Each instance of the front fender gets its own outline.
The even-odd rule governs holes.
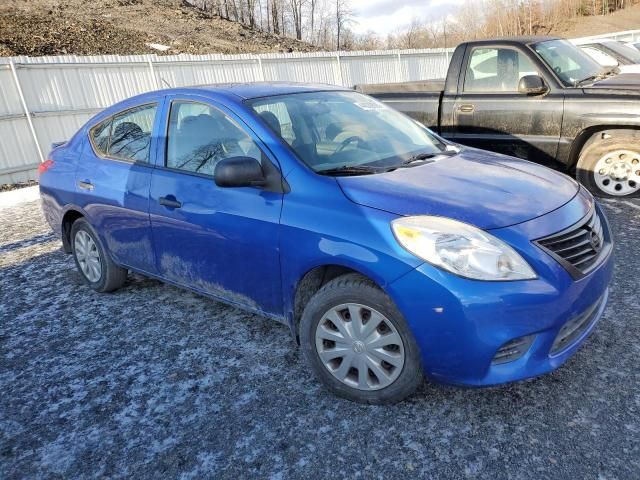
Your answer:
[[[291,186],[291,192],[285,196],[281,220],[281,267],[284,315],[293,323],[295,295],[300,280],[310,271],[321,266],[341,266],[360,273],[372,280],[383,289],[390,283],[423,263],[400,246],[395,239],[391,230],[390,223],[397,215],[356,204],[345,197],[334,178],[319,176],[298,171],[287,178]],[[295,188],[302,184],[305,188]]]
[[[573,92],[565,97],[564,112],[562,130],[558,152],[557,159],[571,168],[575,165],[581,151],[585,144],[595,132],[613,129],[640,129],[640,116],[637,105],[640,100],[640,95],[629,96],[598,94],[589,95]]]

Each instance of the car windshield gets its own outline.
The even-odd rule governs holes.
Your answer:
[[[570,42],[565,40],[552,40],[542,42],[532,45],[533,49],[556,74],[565,86],[577,86],[583,81],[592,79],[594,80],[603,73],[603,68],[587,54]]]
[[[633,64],[640,64],[640,51],[623,43],[619,42],[607,42],[602,45],[614,52],[625,59],[629,62]]]
[[[356,92],[322,91],[265,97],[250,101],[250,105],[266,124],[288,144],[302,161],[318,173],[339,172],[357,174],[374,173],[387,170],[445,152],[448,148],[442,141],[417,122],[374,99]]]

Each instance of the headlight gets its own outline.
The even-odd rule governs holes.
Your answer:
[[[484,231],[465,223],[443,217],[427,216],[402,217],[391,222],[391,226],[397,240],[405,249],[423,260],[461,276],[479,280],[520,280],[536,278],[536,274],[521,256],[505,243]]]

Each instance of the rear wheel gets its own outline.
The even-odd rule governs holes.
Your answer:
[[[107,254],[97,235],[89,223],[84,218],[80,218],[72,224],[70,239],[74,260],[83,280],[96,291],[103,292],[110,292],[120,287],[125,283],[127,276],[127,270],[115,264]]]
[[[418,348],[405,320],[388,296],[369,280],[357,274],[349,274],[334,279],[321,288],[309,302],[304,311],[300,326],[300,338],[305,358],[319,380],[337,395],[357,402],[377,404],[397,402],[412,394],[423,380]]]
[[[640,134],[633,130],[611,130],[598,133],[587,142],[580,155],[577,166],[577,179],[583,184],[595,195],[603,197],[620,197],[637,195],[640,190]]]

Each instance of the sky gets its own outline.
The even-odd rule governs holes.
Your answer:
[[[349,26],[355,33],[364,33],[371,30],[385,36],[389,33],[394,33],[409,25],[414,18],[430,22],[439,20],[451,13],[458,6],[465,0],[351,0],[350,4],[353,10],[355,23]]]

